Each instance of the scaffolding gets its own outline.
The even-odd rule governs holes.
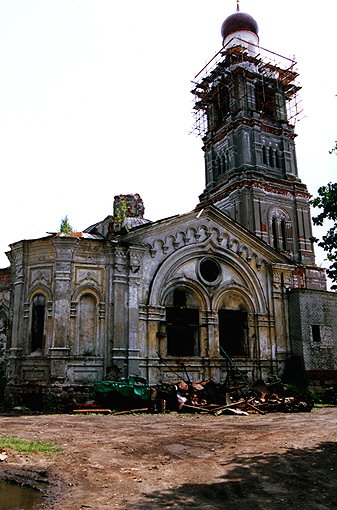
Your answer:
[[[225,124],[225,117],[247,107],[248,102],[251,101],[249,110],[264,120],[274,122],[278,120],[292,126],[301,118],[302,110],[299,94],[300,87],[297,80],[296,61],[251,43],[247,48],[247,43],[240,38],[236,37],[231,40],[201,69],[192,82],[194,86],[192,92],[194,96],[194,105],[193,109],[194,121],[192,132],[203,137],[207,131],[211,130],[209,113],[211,108],[217,105],[225,110],[219,124]],[[236,106],[224,104],[230,100],[229,90],[234,83],[238,83],[241,79],[241,86],[237,87],[235,99]],[[252,90],[248,88],[248,83],[254,84],[254,101],[251,100]]]

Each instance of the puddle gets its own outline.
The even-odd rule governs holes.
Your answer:
[[[0,481],[0,510],[38,510],[39,506],[43,501],[43,497],[41,493],[33,489],[20,487],[20,486],[7,483]]]

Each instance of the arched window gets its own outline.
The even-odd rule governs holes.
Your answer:
[[[268,163],[267,155],[267,151],[265,146],[263,146],[262,149],[262,154],[263,164],[267,165]]]
[[[272,232],[273,246],[277,251],[279,248],[278,235],[277,220],[274,216],[272,219]]]
[[[283,209],[275,207],[270,210],[269,215],[270,234],[269,235],[270,243],[275,249],[287,252],[291,251],[292,242],[292,233],[291,220],[289,215],[287,211]]]
[[[169,300],[166,309],[166,321],[167,343],[167,355],[172,356],[199,356],[199,310],[191,293],[181,288],[176,288]]]
[[[269,162],[271,167],[274,167],[275,165],[274,154],[274,152],[271,146],[269,149]]]
[[[45,298],[42,294],[37,294],[33,297],[32,306],[32,312],[31,335],[31,352],[35,352],[43,349],[44,343],[44,337],[45,315],[45,311],[46,307]]]
[[[88,293],[81,296],[79,303],[79,354],[86,356],[95,355],[96,347],[96,300],[94,296]]]

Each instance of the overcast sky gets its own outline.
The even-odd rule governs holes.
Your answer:
[[[62,216],[68,215],[71,225],[77,230],[82,230],[112,213],[114,195],[122,193],[140,193],[145,203],[145,217],[154,220],[192,210],[204,188],[204,165],[201,139],[189,133],[193,125],[191,83],[195,75],[221,46],[220,28],[224,19],[236,10],[235,0],[122,0],[0,0],[0,120],[1,216],[0,267],[9,265],[5,254],[9,244],[19,240],[40,237],[51,231],[58,231]],[[319,186],[336,180],[337,156],[328,154],[337,138],[336,2],[332,0],[321,2],[253,0],[240,0],[241,10],[252,15],[259,25],[260,45],[288,57],[295,56],[298,63],[304,118],[296,124],[296,140],[299,175],[313,195]],[[316,249],[318,263],[324,265],[324,255]]]

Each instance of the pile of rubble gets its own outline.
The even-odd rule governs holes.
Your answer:
[[[186,382],[182,380],[170,387],[158,387],[156,403],[164,399],[168,410],[177,410],[181,412],[204,413],[216,415],[227,414],[247,415],[253,413],[264,414],[270,412],[310,412],[312,408],[312,404],[307,401],[296,398],[288,394],[289,392],[286,387],[278,384],[278,392],[275,391],[275,385],[268,386],[263,383],[256,385],[245,391],[239,388],[231,389],[225,384],[217,384],[211,380],[203,382]]]
[[[265,414],[271,412],[310,412],[313,405],[307,398],[298,398],[292,395],[290,390],[278,380],[267,384],[262,381],[252,386],[247,379],[241,375],[240,384],[229,371],[228,376],[224,383],[216,383],[212,380],[195,382],[178,379],[175,384],[162,384],[158,386],[149,386],[144,378],[133,376],[124,381],[100,381],[95,383],[96,399],[89,405],[83,405],[73,406],[72,411],[77,413],[126,414],[145,412],[165,413],[170,411],[211,414],[216,416],[224,414],[247,415],[253,413]]]

